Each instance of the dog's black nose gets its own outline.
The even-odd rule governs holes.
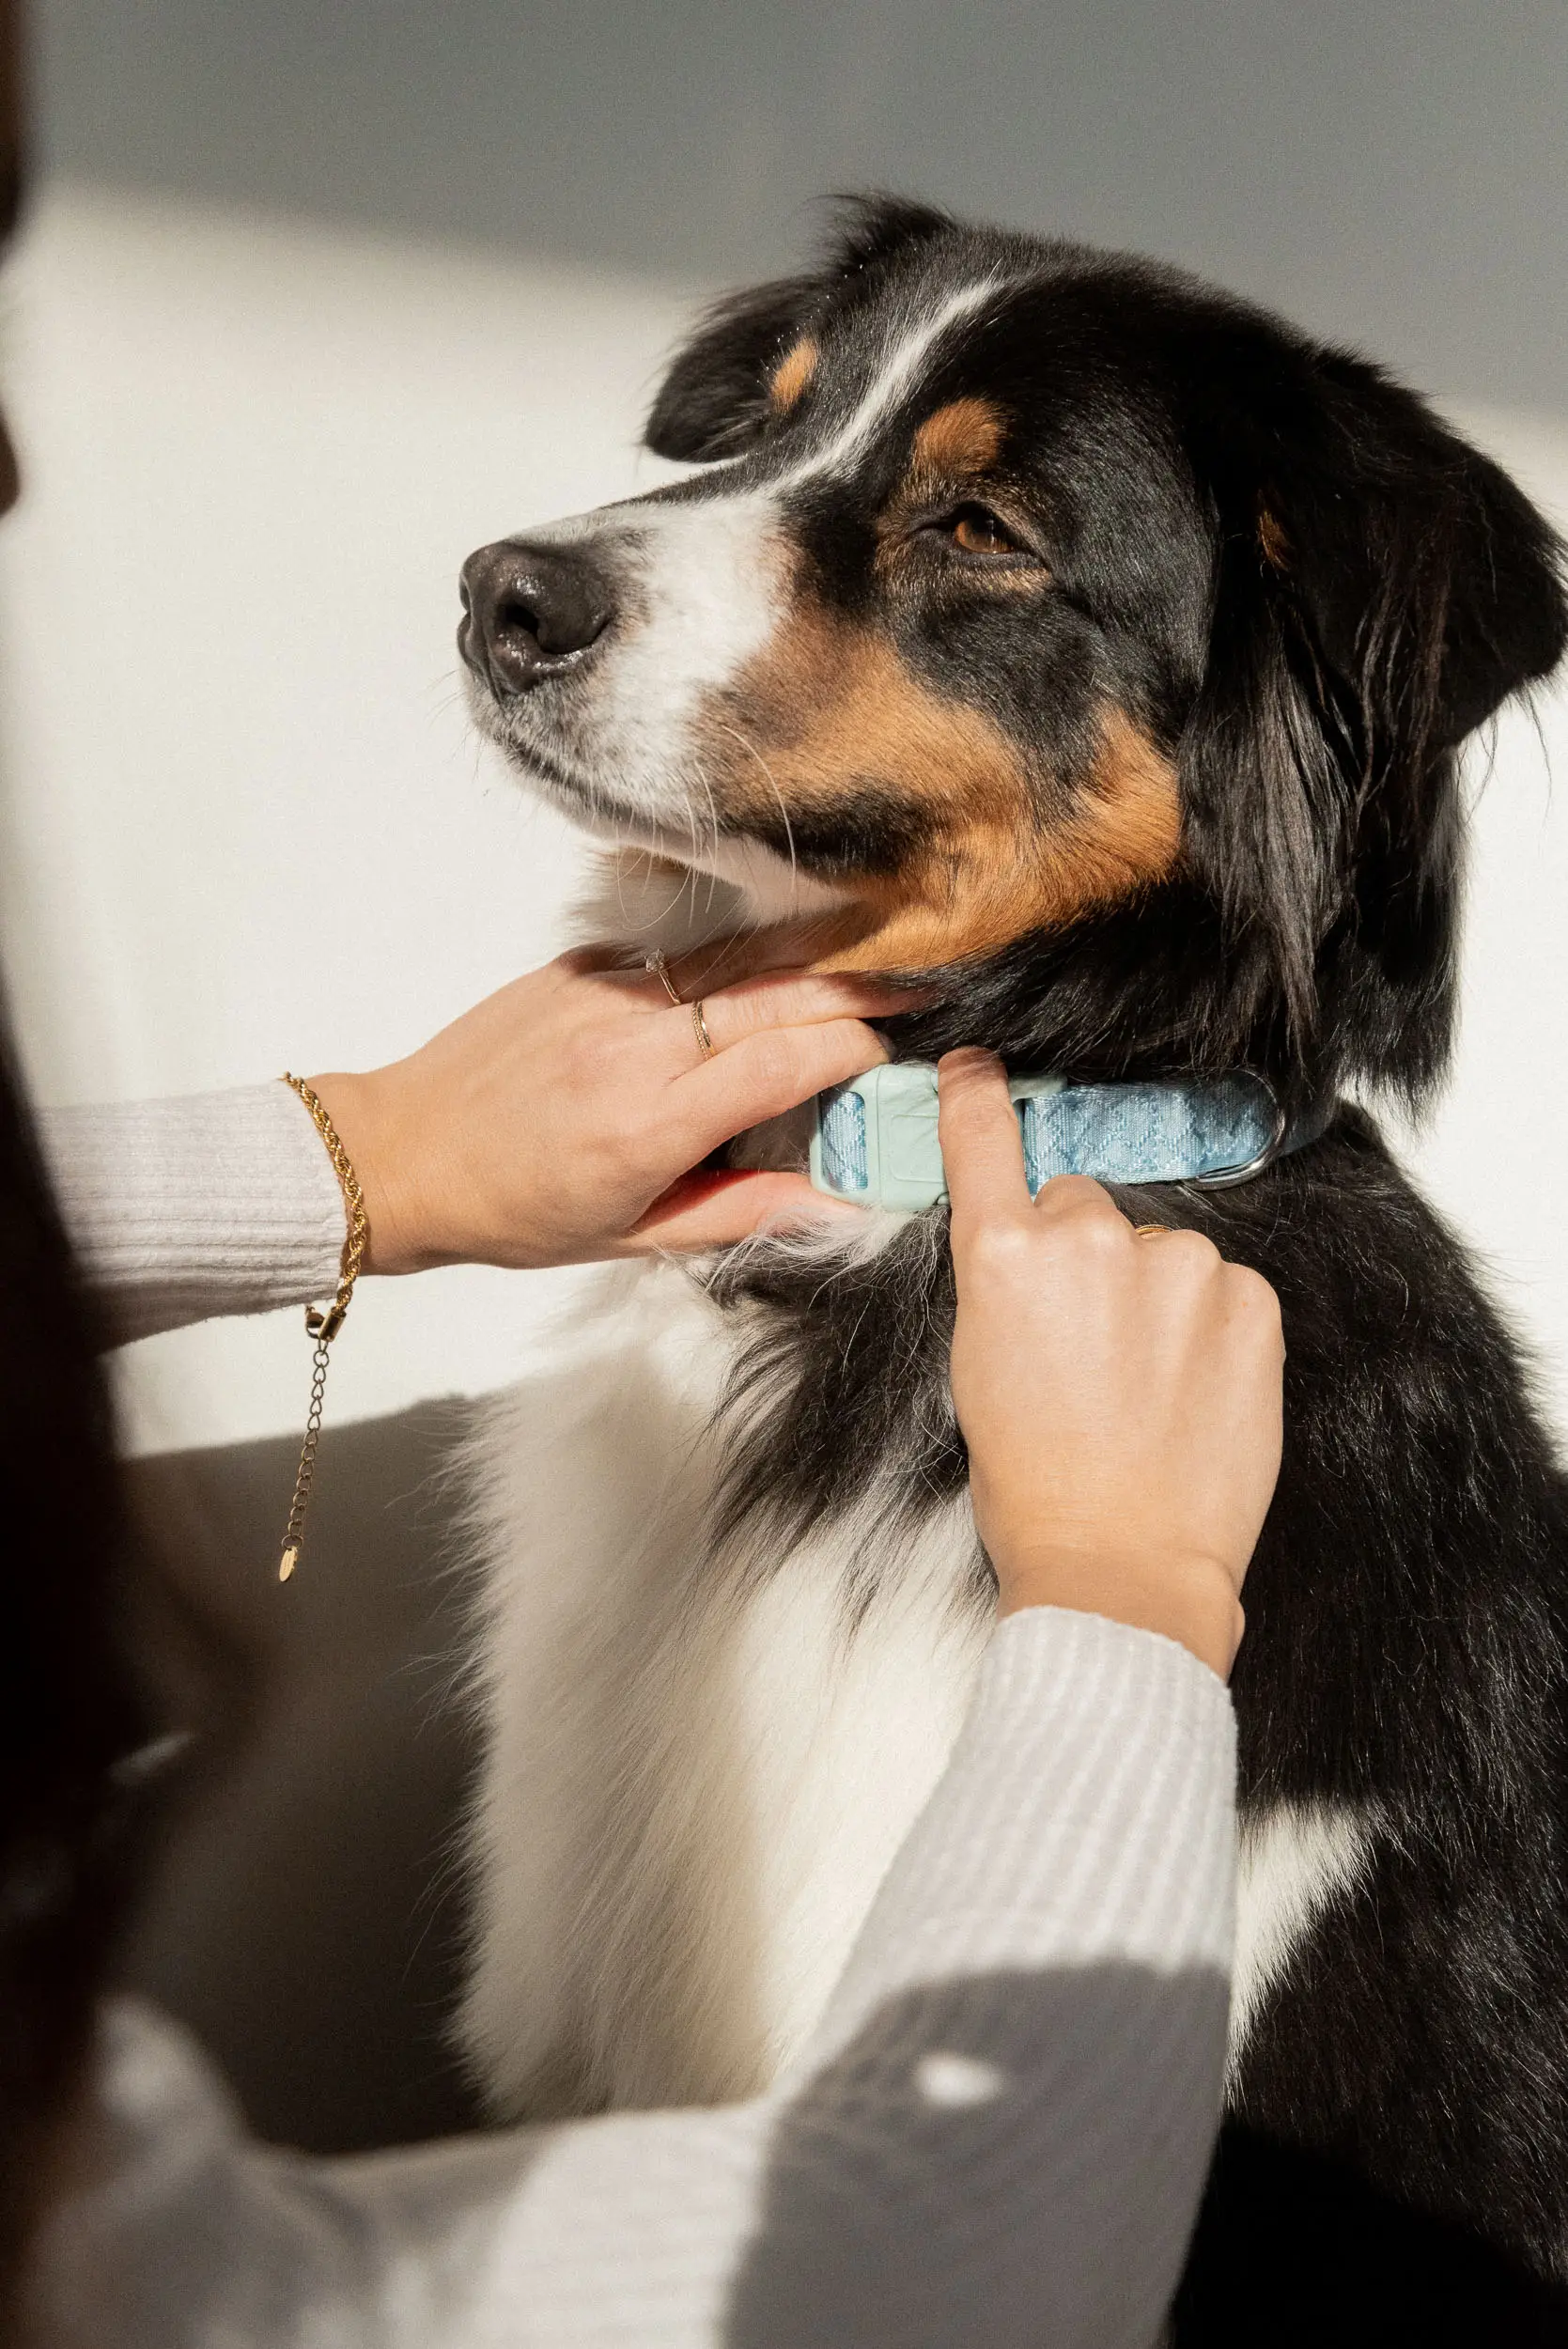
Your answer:
[[[471,670],[502,699],[513,697],[573,664],[600,637],[613,612],[606,582],[582,552],[539,548],[506,539],[477,551],[464,564],[459,583],[464,614],[458,630],[458,649]]]

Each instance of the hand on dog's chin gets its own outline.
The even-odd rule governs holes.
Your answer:
[[[683,1176],[657,1200],[627,1236],[621,1253],[699,1252],[755,1237],[856,1226],[863,1218],[863,1209],[819,1193],[803,1175],[791,1173],[699,1169]]]

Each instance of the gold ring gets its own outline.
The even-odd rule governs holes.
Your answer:
[[[1172,1228],[1151,1223],[1145,1223],[1133,1227],[1135,1237],[1160,1237],[1169,1236]]]
[[[695,1036],[704,1059],[714,1057],[715,1048],[705,1019],[702,999],[696,999],[691,1007]]]
[[[672,1004],[679,1006],[684,1003],[671,978],[665,956],[661,951],[656,951],[645,957],[645,969],[659,977]]]

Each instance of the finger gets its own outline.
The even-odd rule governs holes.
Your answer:
[[[620,995],[633,999],[657,1010],[689,1008],[691,998],[677,982],[673,966],[660,956],[639,956],[635,960],[629,959],[627,949],[621,948],[614,962],[597,965],[595,973]]]
[[[1254,1336],[1262,1352],[1282,1363],[1286,1356],[1281,1311],[1277,1292],[1263,1275],[1252,1268],[1226,1262],[1224,1272],[1227,1298],[1233,1311]]]
[[[960,1250],[977,1227],[994,1216],[1012,1217],[1031,1209],[1019,1122],[1009,1095],[1004,1066],[995,1055],[971,1047],[947,1053],[939,1062],[939,1140],[952,1207],[954,1245]]]
[[[1080,1174],[1063,1174],[1052,1177],[1041,1187],[1034,1200],[1034,1213],[1048,1223],[1063,1225],[1079,1219],[1119,1228],[1128,1237],[1135,1237],[1132,1225],[1099,1181]],[[1174,1228],[1163,1237],[1174,1240],[1181,1237]]]
[[[839,1018],[813,1025],[761,1030],[740,1038],[729,1050],[700,1062],[675,1087],[676,1101],[694,1143],[693,1159],[750,1127],[789,1111],[821,1091],[846,1081],[891,1056],[885,1040],[861,1020]]]
[[[828,945],[820,919],[814,922],[798,921],[709,941],[671,957],[671,972],[682,995],[687,999],[729,987],[768,972],[805,969],[822,957]]]
[[[928,997],[857,974],[788,972],[767,975],[702,998],[704,1017],[716,1051],[725,1050],[745,1036],[770,1028],[793,1027],[845,1018],[867,1020],[918,1008]]]
[[[675,1013],[660,1030],[660,1042],[677,1067],[691,1065],[695,1036],[692,1010],[699,1004],[715,1052],[727,1049],[742,1036],[767,1027],[791,1026],[837,1018],[888,1018],[923,1008],[931,1001],[931,990],[903,987],[858,973],[812,972],[793,969],[753,977],[715,992],[681,988],[674,967],[666,964],[670,983],[655,966],[589,972],[584,964],[582,972],[598,977],[652,1011]]]
[[[728,1244],[760,1234],[864,1223],[864,1209],[820,1194],[803,1175],[794,1174],[698,1171],[682,1178],[643,1216],[623,1245],[624,1253],[691,1252]]]
[[[641,975],[642,957],[629,963],[629,948],[624,944],[598,941],[567,950],[554,958],[552,968],[570,975],[596,975],[603,973],[629,972],[633,975]]]
[[[667,986],[653,961],[622,946],[593,945],[561,956],[548,968],[578,985],[580,1000],[593,1018],[605,1013],[618,1016],[629,1003],[650,1011],[678,1010],[683,1000]]]

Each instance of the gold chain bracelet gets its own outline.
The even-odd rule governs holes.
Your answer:
[[[304,1528],[318,1453],[330,1346],[344,1322],[369,1239],[369,1223],[361,1185],[323,1104],[309,1084],[289,1073],[283,1078],[305,1106],[326,1147],[343,1192],[348,1222],[335,1297],[325,1311],[310,1305],[305,1312],[306,1332],[316,1342],[306,1425],[278,1570],[278,1580],[287,1581],[297,1567],[303,1550]]]

